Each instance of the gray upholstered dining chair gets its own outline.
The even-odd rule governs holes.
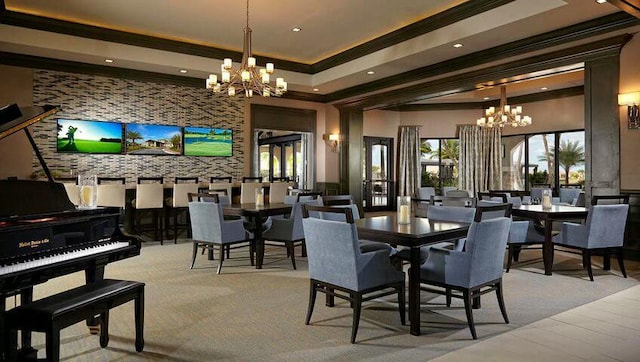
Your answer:
[[[421,217],[425,217],[427,213],[429,207],[432,201],[432,197],[436,195],[435,188],[433,187],[419,187],[417,191],[417,198],[413,199],[415,206],[414,211],[416,216]]]
[[[299,201],[293,204],[289,218],[273,218],[271,227],[262,234],[263,239],[267,242],[281,242],[285,244],[287,251],[287,256],[291,258],[293,269],[296,269],[295,254],[294,252],[295,244],[304,242],[305,238],[302,223],[302,210],[301,208],[303,204],[318,205],[318,200],[309,200],[307,201]]]
[[[303,226],[307,244],[310,285],[310,293],[308,309],[305,324],[309,325],[318,291],[327,294],[327,305],[333,307],[334,296],[349,301],[353,311],[351,343],[355,343],[361,311],[362,303],[388,295],[397,294],[401,323],[405,325],[405,277],[404,272],[396,270],[390,263],[388,255],[383,251],[364,253],[360,252],[357,229],[355,225],[351,208],[324,207],[303,205]],[[328,213],[342,213],[346,221],[335,221],[309,217],[309,211]]]
[[[492,291],[496,292],[499,306],[505,322],[509,323],[502,292],[502,282],[504,253],[510,229],[511,219],[506,217],[499,217],[473,222],[468,233],[463,251],[436,247],[431,248],[426,262],[422,264],[420,272],[421,277],[422,289],[426,291],[463,299],[468,323],[473,339],[477,339],[472,310],[472,301],[481,295]]]
[[[253,252],[253,241],[250,234],[244,228],[242,220],[224,220],[223,215],[222,205],[208,198],[218,199],[215,194],[213,195],[206,195],[197,198],[198,201],[191,201],[188,203],[193,243],[192,259],[190,268],[193,269],[198,248],[203,248],[212,249],[217,246],[219,250],[219,257],[218,261],[217,274],[220,274],[223,262],[225,258],[225,250],[230,249],[231,245],[242,243],[249,243],[241,247],[249,246],[249,253],[252,266],[254,265]],[[194,195],[202,195],[200,194],[190,194],[190,198]]]
[[[587,269],[590,280],[593,281],[593,274],[591,262],[591,257],[593,252],[600,252],[606,255],[615,254],[617,258],[622,275],[627,278],[623,260],[623,248],[625,229],[629,208],[629,204],[616,204],[612,205],[593,205],[589,210],[585,225],[569,222],[563,222],[561,233],[553,238],[554,246],[561,246],[580,250],[582,254],[583,267]]]

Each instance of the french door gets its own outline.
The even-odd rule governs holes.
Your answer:
[[[377,211],[390,210],[394,207],[395,189],[393,157],[393,138],[373,137],[364,137],[363,159],[364,161],[363,170],[363,209],[366,211]]]

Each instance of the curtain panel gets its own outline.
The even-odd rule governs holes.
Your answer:
[[[501,128],[484,128],[473,125],[459,125],[459,132],[460,153],[459,172],[459,188],[468,191],[474,196],[479,192],[495,189],[502,189],[502,155],[501,132]]]
[[[415,197],[417,190],[420,185],[420,126],[399,126],[398,165],[398,196],[408,196]]]

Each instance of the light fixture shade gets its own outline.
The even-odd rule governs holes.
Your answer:
[[[618,104],[622,106],[626,105],[627,106],[637,105],[640,104],[640,92],[634,92],[630,93],[618,94]]]

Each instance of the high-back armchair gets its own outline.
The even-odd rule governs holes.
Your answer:
[[[190,201],[188,204],[190,215],[190,221],[192,233],[193,245],[191,265],[191,269],[193,269],[198,248],[212,249],[217,246],[219,250],[219,257],[218,261],[217,274],[221,274],[220,273],[225,256],[225,248],[234,244],[245,243],[249,242],[245,246],[249,246],[250,252],[251,265],[254,265],[253,252],[253,241],[244,228],[242,220],[224,220],[222,207],[221,203],[209,202],[217,199],[216,195],[205,195],[214,198],[207,200],[205,196],[197,197],[198,201]],[[196,196],[202,194],[190,194],[192,199]]]
[[[621,272],[625,278],[627,277],[623,260],[623,247],[626,222],[629,210],[629,204],[615,204],[613,205],[595,205],[591,206],[585,224],[580,224],[568,222],[563,222],[561,233],[553,238],[553,243],[556,245],[580,250],[582,254],[583,265],[587,270],[590,280],[593,281],[593,273],[591,263],[591,256],[594,251],[598,251],[604,253],[606,259],[611,254],[616,254]]]
[[[303,225],[308,251],[309,274],[311,285],[309,304],[305,324],[309,325],[315,303],[317,292],[327,293],[328,301],[328,306],[333,306],[334,296],[349,301],[353,309],[353,316],[351,338],[351,343],[355,343],[356,336],[363,302],[393,294],[397,294],[401,323],[405,324],[405,301],[404,297],[405,279],[404,272],[396,270],[391,264],[387,253],[382,251],[378,252],[360,253],[358,234],[355,226],[351,208],[303,206]],[[328,213],[343,213],[345,221],[337,221],[327,220],[311,217],[309,211]]]
[[[451,250],[443,248],[432,247],[429,253],[429,258],[421,267],[421,283],[426,285],[424,290],[435,293],[463,299],[468,323],[473,339],[477,339],[472,310],[472,300],[479,299],[480,295],[492,291],[496,292],[499,306],[505,322],[509,323],[503,298],[502,283],[504,253],[510,229],[511,219],[506,217],[487,219],[472,224],[468,232],[464,250]],[[429,286],[434,286],[445,290],[433,288]],[[450,294],[453,290],[459,293]]]

